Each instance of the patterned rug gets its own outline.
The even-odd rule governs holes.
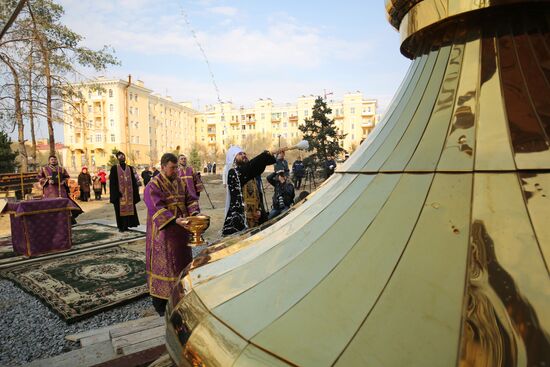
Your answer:
[[[76,250],[89,247],[97,246],[118,241],[129,240],[146,236],[143,232],[131,230],[120,233],[116,227],[95,223],[89,223],[87,224],[81,224],[77,225],[72,228],[72,239],[73,245],[71,250]],[[15,262],[27,258],[27,257],[16,254],[13,250],[11,242],[11,236],[0,237],[0,264]]]
[[[148,293],[146,282],[145,263],[145,240],[141,240],[109,248],[71,255],[61,258],[40,261],[35,263],[16,266],[0,272],[0,276],[9,279],[26,291],[40,298],[45,302],[67,322],[73,322],[92,315],[144,295]]]

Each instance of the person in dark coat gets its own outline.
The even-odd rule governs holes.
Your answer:
[[[153,167],[153,170],[152,177],[155,177],[160,174],[160,171],[156,168],[158,167]]]
[[[336,168],[337,164],[334,158],[335,157],[329,156],[326,162],[325,163],[325,170],[327,179],[334,173]]]
[[[82,170],[78,177],[78,183],[80,191],[80,200],[83,201],[87,202],[90,197],[90,187],[92,183],[91,176],[88,172],[86,167],[82,167]]]
[[[288,162],[285,158],[285,153],[286,152],[282,151],[281,152],[277,154],[276,161],[274,165],[274,172],[277,172],[283,170],[286,176],[288,177],[290,173]]]
[[[268,219],[272,219],[288,209],[293,205],[295,196],[295,192],[294,187],[285,174],[284,170],[280,170],[271,174],[267,176],[267,180],[274,188],[274,194],[272,200],[272,210],[270,211]]]
[[[152,177],[152,173],[149,168],[150,167],[146,167],[144,171],[141,174],[141,178],[142,176],[144,186],[146,186],[148,184]]]
[[[109,179],[110,195],[110,201],[114,206],[117,224],[120,233],[126,231],[131,227],[136,227],[140,225],[136,209],[136,205],[140,200],[139,189],[135,175],[135,171],[133,167],[126,164],[124,153],[118,152],[116,155],[119,163],[111,167]]]
[[[233,146],[227,151],[226,166],[224,173],[226,177],[225,181],[227,185],[226,192],[226,197],[225,218],[222,230],[222,236],[227,236],[261,224],[267,218],[262,218],[265,213],[265,208],[263,208],[263,192],[258,184],[258,178],[265,170],[267,166],[275,163],[275,156],[279,151],[273,153],[265,151],[249,161],[245,152],[237,146]]]
[[[293,164],[292,168],[292,172],[294,184],[296,189],[300,189],[302,181],[302,180],[305,174],[305,166],[300,156]]]

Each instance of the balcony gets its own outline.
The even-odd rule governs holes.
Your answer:
[[[361,123],[361,127],[374,127],[374,122],[372,121],[364,121]]]
[[[271,121],[273,123],[277,123],[277,124],[281,122],[281,119],[279,118],[272,118]]]
[[[342,115],[337,115],[333,117],[335,121],[336,120],[340,120],[344,119],[344,116]]]
[[[256,120],[254,119],[249,119],[251,120],[246,120],[246,124],[255,124],[256,122]]]
[[[290,122],[298,122],[298,118],[299,120],[298,116],[290,116],[289,119]]]

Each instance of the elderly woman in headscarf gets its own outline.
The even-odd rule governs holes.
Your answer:
[[[267,212],[263,202],[263,193],[261,181],[261,175],[267,166],[275,163],[277,154],[285,148],[273,152],[265,151],[249,161],[245,152],[239,146],[231,146],[227,152],[226,163],[224,170],[224,184],[226,184],[226,195],[225,218],[221,236],[227,236],[261,224],[267,219]]]
[[[88,200],[90,196],[90,187],[92,183],[91,175],[88,172],[87,167],[83,166],[81,172],[78,177],[78,183],[80,191],[80,200],[83,201],[88,201]]]

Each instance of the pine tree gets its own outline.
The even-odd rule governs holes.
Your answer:
[[[12,142],[10,137],[4,132],[0,130],[0,173],[10,173],[15,172],[16,165],[15,158],[18,155],[11,150],[11,146]]]
[[[326,161],[331,156],[336,157],[345,150],[340,145],[340,141],[345,138],[346,134],[339,134],[338,130],[335,124],[334,119],[330,119],[327,115],[331,115],[332,111],[321,97],[317,97],[313,109],[312,118],[306,119],[304,125],[299,126],[299,130],[303,132],[303,138],[309,142],[309,151],[316,150],[312,157],[318,164]]]

